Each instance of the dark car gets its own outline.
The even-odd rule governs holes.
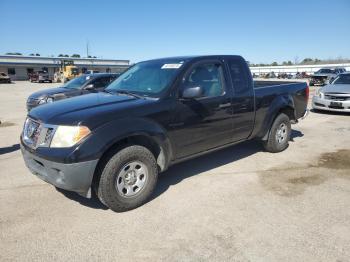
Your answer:
[[[44,71],[37,71],[30,74],[29,73],[29,78],[30,82],[35,82],[42,83],[47,82],[52,83],[52,79],[49,74],[48,72]]]
[[[27,109],[28,111],[37,106],[40,105],[76,96],[87,94],[93,92],[101,91],[105,89],[109,84],[117,78],[121,74],[101,73],[96,74],[84,75],[73,79],[60,87],[42,90],[31,94],[27,100]]]
[[[324,85],[328,83],[330,83],[340,74],[346,72],[345,68],[322,68],[314,73],[311,77],[309,82],[310,86],[317,85]]]
[[[2,72],[0,72],[0,83],[11,83],[11,79],[6,73]]]
[[[158,59],[139,63],[131,67],[109,86],[105,91],[60,101],[33,109],[28,114],[21,137],[21,149],[26,165],[33,174],[59,188],[76,192],[86,197],[91,197],[91,190],[95,190],[97,197],[108,207],[115,211],[125,211],[138,207],[148,200],[156,186],[158,174],[174,164],[200,155],[251,139],[261,140],[266,150],[274,153],[284,151],[288,146],[291,135],[291,125],[306,115],[309,91],[307,84],[302,82],[264,81],[254,83],[246,60],[239,56],[195,56]]]

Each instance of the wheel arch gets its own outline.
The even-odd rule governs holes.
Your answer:
[[[262,130],[261,136],[263,140],[267,140],[270,132],[271,127],[277,116],[281,114],[282,113],[286,114],[289,118],[290,120],[294,121],[296,120],[295,109],[293,100],[291,96],[283,96],[285,97],[280,97],[273,102],[271,106],[269,111],[267,113],[265,120],[265,124]]]

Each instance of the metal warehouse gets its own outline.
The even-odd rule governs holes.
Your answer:
[[[129,66],[129,60],[100,59],[94,58],[53,57],[30,56],[14,55],[0,55],[0,72],[5,72],[10,76],[12,80],[28,80],[28,75],[34,71],[46,71],[52,76],[58,69],[63,60],[67,61],[68,60],[75,64],[74,65],[78,67],[79,72],[83,72],[88,70],[92,70],[100,72],[109,72],[113,73],[122,72],[126,70]]]

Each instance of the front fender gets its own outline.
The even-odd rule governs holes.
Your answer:
[[[70,154],[67,162],[78,162],[96,159],[100,159],[105,152],[118,142],[128,137],[141,135],[153,140],[160,147],[163,152],[167,163],[172,157],[172,146],[164,128],[150,119],[140,118],[134,118],[130,118],[118,119],[110,122],[94,130],[90,136]]]

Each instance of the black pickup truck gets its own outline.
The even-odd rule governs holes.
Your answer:
[[[94,189],[100,201],[113,210],[119,212],[135,208],[146,202],[156,185],[158,174],[175,163],[250,139],[261,140],[266,150],[270,152],[280,152],[287,148],[291,133],[291,124],[306,115],[309,89],[306,83],[276,82],[258,82],[254,85],[250,71],[244,59],[239,56],[196,56],[158,59],[138,63],[129,69],[107,87],[106,91],[68,99],[36,108],[29,112],[21,137],[21,148],[26,165],[35,175],[59,188],[76,192],[90,198]]]

